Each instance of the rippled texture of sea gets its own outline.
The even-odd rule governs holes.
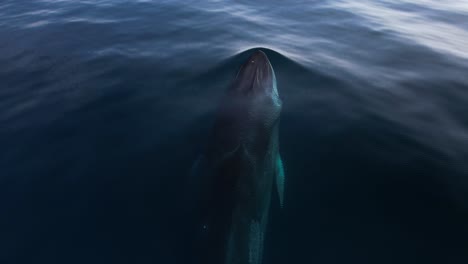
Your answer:
[[[241,1],[34,0],[1,0],[0,5],[0,263],[190,263],[190,252],[185,245],[191,238],[184,228],[192,220],[181,217],[179,205],[186,192],[187,176],[209,134],[219,100],[241,64],[256,49],[263,48],[275,69],[283,105],[280,128],[280,150],[283,157],[287,180],[284,210],[273,203],[266,241],[264,263],[468,263],[468,3],[464,1],[409,0]]]

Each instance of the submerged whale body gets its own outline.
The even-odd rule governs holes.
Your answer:
[[[279,202],[283,204],[284,180],[284,172],[278,146],[278,128],[282,103],[278,95],[274,71],[266,55],[261,51],[256,51],[241,67],[236,77],[227,91],[219,109],[209,142],[204,153],[196,163],[194,170],[203,175],[205,188],[203,192],[200,229],[203,239],[199,246],[200,263],[217,264],[260,264],[262,260],[263,248],[272,192],[275,185],[279,195]]]

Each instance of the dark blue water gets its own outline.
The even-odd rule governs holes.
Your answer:
[[[265,263],[468,263],[468,4],[463,1],[407,0],[358,1],[342,0],[316,1],[252,1],[20,0],[1,0],[0,5],[0,263],[189,263],[193,253],[190,249],[191,233],[186,231],[192,220],[180,212],[187,189],[187,175],[208,136],[219,100],[238,68],[254,49],[263,48],[276,71],[279,92],[284,104],[280,129],[280,146],[287,177],[285,208],[272,207],[265,248]]]

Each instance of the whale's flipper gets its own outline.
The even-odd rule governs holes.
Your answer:
[[[191,168],[185,183],[185,189],[183,193],[185,197],[183,201],[186,208],[190,210],[195,210],[200,204],[204,198],[204,193],[210,184],[210,180],[208,176],[208,167],[206,158],[204,155],[200,155],[193,164]]]
[[[284,192],[285,178],[284,169],[281,157],[278,153],[278,155],[276,163],[276,183],[278,195],[280,203],[280,207],[283,208],[284,202]]]

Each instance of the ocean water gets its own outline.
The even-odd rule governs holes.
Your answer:
[[[65,0],[0,0],[0,263],[191,263],[191,233],[186,231],[192,220],[180,212],[187,194],[187,176],[209,134],[219,100],[241,64],[254,50],[261,49],[268,55],[275,70],[283,106],[280,128],[280,149],[286,172],[285,208],[280,209],[274,196],[266,240],[264,263],[468,263],[468,3],[464,1],[407,0],[243,1],[213,0],[209,1]]]

